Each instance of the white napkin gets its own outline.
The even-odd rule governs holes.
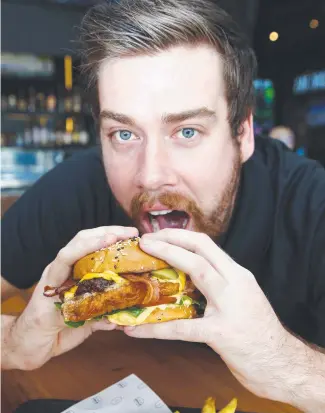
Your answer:
[[[79,402],[61,413],[147,413],[172,413],[165,403],[146,384],[134,374],[132,374],[127,377],[98,393],[84,400]]]

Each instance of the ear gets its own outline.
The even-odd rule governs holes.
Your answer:
[[[254,151],[255,147],[254,135],[253,122],[253,117],[252,112],[242,124],[242,133],[237,137],[240,148],[241,156],[242,163],[246,162],[252,155]]]

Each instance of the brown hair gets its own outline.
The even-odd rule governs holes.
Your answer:
[[[240,126],[253,110],[254,104],[254,93],[253,82],[256,70],[256,60],[255,55],[246,38],[229,15],[216,4],[216,0],[108,0],[91,8],[86,14],[81,24],[81,65],[82,73],[86,74],[88,82],[88,89],[95,99],[93,108],[95,115],[98,115],[97,76],[99,66],[103,60],[142,54],[153,54],[171,47],[179,45],[207,43],[215,47],[222,56],[224,63],[224,78],[229,112],[228,116],[233,136],[238,136],[241,132]]]

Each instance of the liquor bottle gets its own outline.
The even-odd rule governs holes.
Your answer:
[[[43,112],[46,110],[45,95],[43,92],[38,92],[36,95],[36,111]]]
[[[63,139],[65,145],[71,145],[72,141],[72,135],[74,128],[74,119],[70,117],[67,117],[65,121],[65,130]]]
[[[64,112],[67,113],[71,113],[73,110],[73,101],[71,92],[66,90],[65,92],[64,99]]]
[[[17,109],[22,112],[26,112],[27,110],[28,105],[27,100],[25,96],[25,95],[24,91],[20,90],[19,89],[18,96],[17,105]]]
[[[51,113],[56,111],[57,103],[57,99],[52,89],[48,95],[47,94],[46,101],[46,108],[48,112],[52,112]]]
[[[80,113],[82,109],[82,105],[80,89],[76,87],[75,89],[74,87],[72,99],[72,104],[73,112],[78,113]]]
[[[16,141],[15,146],[19,147],[23,147],[24,145],[24,139],[21,133],[18,133],[16,136]]]
[[[17,110],[17,97],[15,93],[10,93],[8,96],[8,110],[14,111]]]
[[[32,129],[32,125],[29,123],[26,127],[24,131],[24,146],[27,147],[31,147],[33,144],[33,138]]]
[[[89,135],[87,131],[83,128],[82,129],[80,132],[79,136],[79,140],[80,144],[85,146],[89,144]]]
[[[1,147],[6,147],[7,145],[7,137],[5,133],[1,133],[1,142],[0,140]]]
[[[55,122],[55,118],[53,117],[49,117],[47,122],[48,136],[48,146],[52,148],[54,148],[56,145],[56,139]]]
[[[36,93],[34,88],[32,87],[30,87],[29,90],[28,107],[28,111],[32,113],[34,113],[36,110]]]
[[[55,131],[56,138],[55,142],[55,146],[58,147],[62,146],[63,144],[63,130],[62,123],[59,119],[56,124]]]
[[[39,124],[40,122],[40,145],[43,147],[47,147],[49,143],[49,136],[47,126],[47,118],[42,116],[40,119]]]
[[[32,125],[32,130],[33,146],[38,147],[40,146],[41,142],[41,132],[39,122],[35,120]]]

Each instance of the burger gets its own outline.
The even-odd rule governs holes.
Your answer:
[[[106,318],[113,323],[124,326],[133,326],[148,323],[156,323],[179,319],[197,318],[201,315],[205,305],[204,298],[195,287],[191,280],[184,272],[172,267],[165,262],[144,252],[139,246],[140,238],[136,237],[124,241],[120,241],[112,245],[85,256],[75,263],[71,277],[62,285],[57,287],[45,286],[44,295],[48,297],[58,296],[59,300],[55,304],[60,310],[66,324],[72,327],[78,327],[90,320]]]

